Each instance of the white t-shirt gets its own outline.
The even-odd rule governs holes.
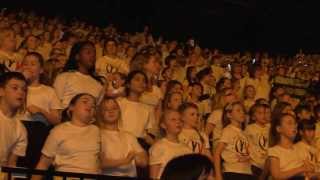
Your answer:
[[[240,157],[244,158],[248,158],[249,154],[249,142],[243,131],[237,127],[233,125],[230,124],[223,129],[221,137],[219,141],[226,144],[225,149],[222,151],[221,156],[224,161],[223,162],[224,172],[230,172],[244,174],[252,174],[251,169],[251,165],[249,161],[240,162]]]
[[[148,92],[150,91],[145,91],[140,98],[140,102],[142,102],[143,103],[154,107],[157,106],[163,97],[163,95],[160,88],[156,86],[153,85],[152,87],[152,91]]]
[[[9,154],[12,153],[19,156],[25,156],[25,154],[27,146],[27,132],[25,128],[22,123],[18,120],[10,118],[6,116],[0,110],[0,166],[8,164],[7,163]]]
[[[271,157],[278,158],[280,162],[280,171],[282,172],[287,171],[292,169],[297,168],[303,165],[304,161],[298,148],[294,146],[293,147],[288,149],[280,146],[278,145],[276,145],[268,149],[268,157]]]
[[[130,133],[137,137],[143,137],[148,129],[152,129],[155,125],[155,118],[154,113],[155,115],[153,108],[140,102],[131,101],[126,98],[120,98],[116,101],[118,101],[121,111],[122,121],[120,128],[121,129]]]
[[[42,150],[42,152],[44,155],[54,159],[54,164],[57,171],[73,172],[82,173],[100,173],[99,159],[101,144],[101,138],[99,129],[95,125],[90,125],[83,127],[81,127],[74,125],[70,122],[66,122],[59,125],[52,129],[48,137]]]
[[[245,134],[246,134],[249,140],[249,149],[250,155],[252,162],[253,165],[262,169],[264,168],[265,161],[267,158],[267,152],[269,140],[269,136],[270,124],[268,124],[263,127],[255,123],[248,125],[245,130]]]
[[[181,133],[179,135],[179,141],[189,147],[190,150],[195,153],[202,153],[203,151],[203,150],[211,148],[210,147],[208,137],[203,133],[199,132],[199,133],[194,129],[187,129],[183,128]]]
[[[102,151],[105,155],[106,158],[111,159],[122,159],[126,158],[129,152],[133,151],[137,153],[140,153],[144,151],[137,141],[136,137],[128,133],[121,130],[119,131],[115,131],[103,129],[101,131]],[[117,176],[123,176],[136,177],[137,175],[135,161],[133,160],[130,164],[121,166],[116,168],[112,168],[104,169],[103,168],[102,173],[106,175]]]
[[[103,86],[96,80],[89,75],[86,75],[76,71],[73,72],[66,72],[61,74],[57,76],[53,85],[55,90],[58,97],[62,103],[62,107],[65,108],[69,105],[69,103],[74,96],[81,93],[88,93],[94,96],[97,100],[98,102],[103,96]]]
[[[108,74],[116,72],[120,72],[126,74],[129,72],[129,66],[124,60],[117,58],[113,58],[108,56],[104,56],[97,59],[96,64],[96,72],[100,75],[106,77],[107,75]]]
[[[215,109],[217,110],[213,110],[213,111],[208,118],[208,123],[214,124],[215,126],[213,130],[213,137],[214,141],[218,141],[220,139],[222,132],[223,127],[222,122],[223,110],[221,109]]]
[[[294,145],[298,150],[301,153],[303,161],[304,160],[306,160],[314,164],[318,163],[318,159],[317,154],[318,156],[318,149],[317,151],[316,147],[310,145],[304,142],[300,141]],[[318,166],[319,168],[319,165]]]
[[[172,159],[179,156],[192,153],[192,151],[185,145],[181,143],[177,143],[170,141],[165,138],[163,138],[159,140],[153,145],[152,146],[149,151],[149,165],[161,165],[161,167],[158,178],[160,179],[160,178],[165,167],[168,162]]]
[[[54,89],[52,87],[44,85],[40,84],[42,85],[36,86],[38,87],[30,86],[28,87],[27,100],[27,107],[31,105],[34,105],[43,109],[47,112],[50,112],[50,110],[57,110],[62,109],[61,103],[56,94]],[[28,121],[31,120],[30,113],[28,112],[24,113],[20,119],[20,120],[24,120]]]

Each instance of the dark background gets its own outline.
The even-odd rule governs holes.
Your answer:
[[[307,52],[320,52],[319,42],[320,38],[319,34],[320,26],[319,28],[320,7],[317,1],[290,0],[271,0],[267,1],[259,0],[203,0],[193,1],[187,0],[175,1],[153,0],[144,1],[140,0],[98,0],[76,1],[67,0],[63,1],[55,0],[57,1],[47,0],[40,1],[30,0],[1,0],[0,7],[33,10],[39,13],[49,15],[60,15],[66,18],[74,16],[88,20],[94,24],[99,25],[115,24],[120,30],[131,32],[142,31],[144,24],[149,24],[153,32],[157,37],[160,33],[167,39],[177,39],[183,41],[188,37],[193,36],[199,41],[202,47],[218,48],[229,51],[238,50],[251,50],[266,51],[280,53],[294,53],[300,48]]]

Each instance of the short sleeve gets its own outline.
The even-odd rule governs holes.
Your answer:
[[[135,152],[140,153],[140,152],[144,152],[144,150],[138,142],[136,138],[137,137],[132,136],[131,134],[127,134],[127,137],[129,141],[131,146]]]
[[[163,157],[165,156],[165,149],[160,146],[158,145],[160,144],[155,144],[154,146],[150,148],[149,153],[149,165],[153,165],[162,164],[164,163]]]
[[[53,110],[63,109],[61,103],[61,102],[58,97],[56,93],[53,89],[50,88],[51,100],[50,105],[50,109]]]
[[[54,158],[57,153],[57,151],[59,143],[58,135],[59,133],[53,129],[50,133],[46,140],[46,141],[41,152],[46,156],[49,157]]]
[[[279,158],[280,156],[279,150],[278,152],[276,148],[269,148],[267,152],[268,156],[268,157],[272,157]]]
[[[154,107],[153,109],[150,105],[148,108],[149,111],[148,120],[147,124],[146,129],[149,130],[154,128],[156,123],[155,122],[155,112]]]
[[[64,99],[65,84],[66,82],[65,81],[69,78],[66,78],[64,74],[61,74],[57,76],[54,82],[53,86],[55,90],[57,96],[62,103],[63,97]]]
[[[14,154],[20,156],[25,156],[27,146],[28,142],[27,137],[27,132],[25,128],[21,122],[19,121],[17,121],[17,127],[16,125],[17,131],[16,129],[17,135],[17,142],[16,142],[14,147],[12,151],[13,153]]]
[[[216,125],[217,125],[219,120],[221,121],[222,120],[218,118],[220,118],[218,111],[213,111],[210,115],[208,119],[208,123],[210,123]]]
[[[222,134],[220,138],[219,142],[222,142],[228,144],[232,141],[233,136],[232,135],[233,133],[231,131],[230,132],[228,128],[224,128],[222,132]]]

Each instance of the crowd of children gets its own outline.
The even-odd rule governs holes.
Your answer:
[[[146,26],[143,32],[132,34],[121,32],[113,26],[102,28],[80,21],[65,22],[63,19],[38,16],[34,13],[12,11],[0,13],[0,166],[17,166],[46,170],[51,167],[58,171],[169,180],[172,172],[176,177],[180,174],[171,170],[178,166],[189,168],[172,160],[191,161],[199,158],[204,169],[200,173],[203,179],[247,180],[252,179],[310,179],[320,177],[320,98],[319,94],[320,80],[320,56],[316,54],[306,55],[301,51],[294,56],[282,56],[247,52],[225,53],[201,47],[191,41],[180,44],[176,41],[164,41],[161,37],[157,39],[153,37],[150,29]],[[293,79],[305,85],[303,93],[293,93],[292,86],[288,86]],[[32,179],[41,179],[41,176],[33,176]],[[283,85],[278,81],[281,76]],[[1,173],[0,179],[6,175]],[[191,154],[203,155],[198,157]]]

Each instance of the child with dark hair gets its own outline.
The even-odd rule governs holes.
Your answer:
[[[102,99],[104,92],[101,80],[95,73],[95,68],[96,57],[95,46],[89,42],[85,41],[83,42],[78,42],[72,47],[69,59],[66,64],[64,68],[64,72],[56,77],[55,81],[53,86],[56,92],[59,99],[61,100],[63,108],[67,107],[71,99],[76,95],[80,93],[88,93],[93,95],[97,99],[98,103],[100,99]]]
[[[49,135],[42,150],[42,155],[35,169],[47,170],[50,165],[54,165],[56,171],[73,172],[95,174],[100,173],[99,156],[101,145],[100,133],[99,128],[92,124],[95,113],[96,101],[94,97],[89,94],[84,93],[76,95],[72,98],[68,107],[63,111],[63,119],[65,122],[55,127],[51,130]],[[33,179],[41,179],[41,176],[34,176]]]
[[[214,168],[212,163],[209,158],[203,155],[197,154],[190,154],[186,155],[180,156],[171,160],[166,166],[160,179],[163,180],[195,180],[210,179],[211,176],[213,176]]]
[[[15,118],[18,111],[22,109],[25,103],[26,99],[27,88],[27,84],[26,80],[23,75],[17,72],[9,72],[0,76],[0,138],[0,166],[11,166],[15,167],[19,156],[25,156],[26,152],[27,144],[27,133],[25,128],[21,122]],[[0,179],[2,179],[1,174],[0,172]]]
[[[295,117],[289,114],[280,114],[272,119],[270,131],[270,147],[268,150],[268,158],[270,161],[270,170],[272,178],[277,179],[305,179],[304,176],[314,172],[314,166],[310,162],[306,161],[301,154],[299,149],[294,145],[294,141],[298,132],[297,129],[297,123]]]
[[[298,121],[305,120],[312,120],[312,114],[310,106],[306,105],[299,105],[295,108],[295,112],[297,116]]]
[[[215,88],[216,82],[215,77],[213,75],[212,69],[209,67],[203,69],[197,73],[197,78],[199,82],[200,82],[203,87],[203,94],[208,96],[209,97],[217,93],[216,92]]]

